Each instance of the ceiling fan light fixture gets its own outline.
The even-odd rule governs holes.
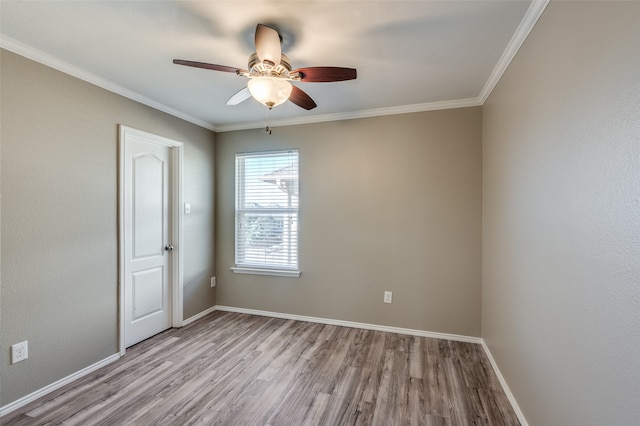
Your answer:
[[[254,99],[266,106],[270,109],[287,101],[292,91],[292,86],[290,82],[281,78],[266,76],[258,76],[250,79],[247,84],[249,91]]]
[[[353,68],[326,66],[306,67],[293,70],[287,56],[282,53],[282,37],[277,29],[263,24],[257,24],[254,40],[256,51],[249,56],[248,66],[247,70],[221,65],[177,59],[172,60],[175,64],[218,71],[233,73],[249,79],[247,86],[237,92],[227,100],[226,105],[235,105],[251,97],[271,109],[276,106],[281,104],[288,100],[295,105],[306,110],[314,109],[317,105],[310,96],[298,87],[292,85],[291,81],[304,83],[333,82],[357,79],[357,71]]]

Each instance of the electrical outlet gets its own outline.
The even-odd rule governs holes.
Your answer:
[[[388,291],[385,291],[384,294],[384,303],[392,303],[392,292]]]
[[[211,285],[212,289],[214,287],[216,287],[216,277],[214,276],[215,277],[211,277]]]
[[[21,361],[28,359],[28,341],[24,341],[19,343],[18,343],[11,346],[11,363],[14,364]]]

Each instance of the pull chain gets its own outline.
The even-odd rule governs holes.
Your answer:
[[[269,107],[268,111],[267,122],[265,130],[270,136],[272,133],[272,129],[270,125],[271,123],[271,110]]]

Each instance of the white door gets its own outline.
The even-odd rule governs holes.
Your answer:
[[[123,181],[123,232],[124,304],[124,344],[128,347],[169,328],[172,326],[171,277],[171,260],[173,244],[170,226],[171,222],[171,178],[170,173],[171,147],[155,143],[132,134],[128,134],[124,142]]]

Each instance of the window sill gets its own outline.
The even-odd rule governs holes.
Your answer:
[[[294,270],[286,270],[266,269],[243,267],[231,267],[230,269],[235,273],[243,274],[264,275],[270,276],[291,277],[295,278],[300,277],[302,271]]]

